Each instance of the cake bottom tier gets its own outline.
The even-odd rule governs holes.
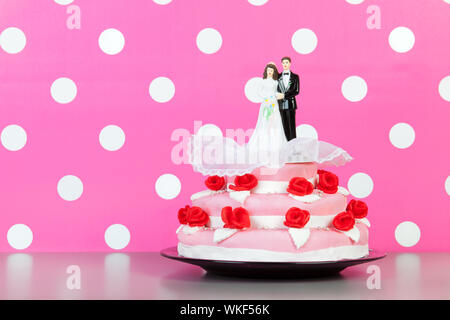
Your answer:
[[[239,232],[219,243],[213,241],[213,230],[204,229],[192,234],[179,233],[178,253],[182,256],[192,258],[214,260],[239,261],[282,262],[336,261],[346,259],[356,259],[368,255],[368,230],[366,226],[358,223],[358,229],[361,233],[358,242],[353,241],[344,233],[328,229],[311,229],[310,239],[300,248],[296,247],[287,229],[281,230],[247,230]]]

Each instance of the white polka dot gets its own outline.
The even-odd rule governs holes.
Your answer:
[[[197,45],[200,51],[201,51],[206,54],[211,54],[216,52],[221,48],[222,44],[222,37],[220,33],[216,30],[212,28],[205,28],[198,33],[196,40]]]
[[[26,44],[26,37],[22,30],[18,28],[14,27],[10,27],[5,29],[4,29],[0,35],[0,45],[2,49],[6,52],[10,54],[14,54],[18,53],[24,49]]]
[[[420,239],[421,235],[420,229],[419,228],[414,222],[408,221],[404,221],[397,226],[395,230],[395,236],[396,240],[401,246],[406,247],[411,247],[417,244]]]
[[[125,248],[129,243],[131,238],[131,235],[128,229],[124,225],[120,224],[113,224],[106,229],[104,236],[105,241],[108,246],[113,249],[118,250]]]
[[[53,0],[58,4],[63,5],[67,5],[72,3],[74,0]]]
[[[390,32],[389,37],[389,44],[393,50],[400,53],[404,53],[409,51],[413,48],[415,41],[415,37],[413,32],[409,28],[405,27],[397,27]]]
[[[59,180],[57,186],[57,191],[60,197],[65,200],[69,201],[73,201],[77,199],[82,195],[83,191],[83,184],[81,180],[77,177],[73,175],[66,175]]]
[[[173,1],[171,0],[153,0],[154,3],[161,5],[166,5],[170,3],[171,2]]]
[[[363,0],[346,0],[346,2],[348,2],[350,4],[357,5],[362,3],[363,2],[365,1]]]
[[[269,1],[267,0],[248,0],[249,3],[255,6],[261,6],[267,3]]]
[[[404,149],[410,147],[413,143],[415,139],[415,132],[414,130],[409,124],[405,123],[397,123],[390,129],[389,136],[390,141],[392,145],[400,149]]]
[[[256,77],[249,79],[245,85],[244,90],[245,95],[249,101],[253,102],[254,103],[260,103],[262,102],[262,98],[258,93],[258,91],[262,83],[263,79],[260,77]]]
[[[217,126],[213,124],[205,124],[199,128],[196,134],[199,136],[201,135],[204,136],[214,136],[223,137],[223,134],[221,129]]]
[[[450,76],[446,76],[440,81],[439,86],[439,93],[441,97],[445,100],[450,102]]]
[[[175,93],[175,86],[173,82],[169,78],[165,77],[160,77],[156,78],[150,83],[149,88],[149,93],[152,99],[156,101],[156,102],[163,103],[170,101],[173,97]]]
[[[442,0],[445,2],[449,4],[450,4],[450,0]]]
[[[445,188],[446,192],[450,197],[450,176],[448,176],[445,182]]]
[[[370,195],[373,190],[374,185],[372,180],[370,176],[369,175],[365,173],[360,172],[352,175],[349,180],[347,185],[350,192],[354,197],[359,198],[364,198]]]
[[[364,79],[358,76],[354,75],[346,78],[343,82],[341,86],[341,91],[345,99],[346,99],[352,102],[357,102],[362,100],[366,96],[368,89],[367,84]]]
[[[77,94],[77,87],[74,81],[70,79],[65,77],[61,77],[56,80],[52,83],[50,91],[51,95],[56,102],[63,104],[69,103],[74,100]]]
[[[171,174],[162,174],[157,180],[155,184],[155,189],[158,195],[162,198],[168,200],[176,198],[179,194],[181,190],[181,183],[179,179],[175,175]]]
[[[296,127],[296,129],[297,137],[310,138],[318,139],[318,134],[315,128],[312,126],[308,124],[302,124]]]
[[[124,47],[125,43],[125,39],[123,35],[119,30],[112,28],[103,31],[100,35],[98,41],[99,46],[101,50],[105,53],[109,55],[114,55],[120,53]]]
[[[316,35],[312,30],[305,28],[304,28],[297,30],[293,35],[291,41],[291,43],[295,51],[301,54],[308,54],[314,51],[317,46],[318,40]]]
[[[125,141],[125,134],[122,129],[118,126],[114,125],[108,125],[102,129],[99,135],[99,139],[101,146],[105,149],[109,151],[114,151],[118,150],[124,145]]]
[[[27,141],[27,136],[26,132],[23,128],[18,125],[12,124],[14,125],[9,125],[5,127],[2,131],[1,136],[1,141],[3,146],[8,150],[12,151],[16,151],[22,149],[25,145]]]
[[[14,249],[21,250],[25,249],[30,246],[33,240],[33,234],[31,230],[27,225],[23,224],[15,224],[8,230],[7,235],[7,240],[10,246],[14,248]]]

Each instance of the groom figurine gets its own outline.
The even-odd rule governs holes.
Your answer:
[[[299,76],[290,70],[291,62],[290,57],[283,57],[281,60],[283,68],[283,73],[278,79],[277,96],[281,117],[285,135],[288,141],[296,138],[296,128],[295,115],[297,107],[296,98],[295,98],[299,93]]]

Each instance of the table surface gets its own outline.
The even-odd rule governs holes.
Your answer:
[[[450,253],[388,253],[386,258],[365,264],[349,267],[336,276],[322,279],[299,279],[281,280],[228,278],[205,273],[201,268],[162,257],[156,252],[143,253],[0,253],[0,299],[195,299],[367,299],[450,299]],[[80,283],[80,288],[74,287],[73,283]],[[374,278],[379,275],[379,282]]]

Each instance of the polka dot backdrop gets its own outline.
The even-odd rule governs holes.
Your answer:
[[[175,148],[180,142],[177,130],[193,132],[195,127],[202,133],[223,135],[227,129],[252,128],[256,123],[259,99],[255,93],[266,62],[275,61],[280,68],[280,57],[287,55],[292,58],[292,70],[300,76],[297,118],[297,134],[334,143],[349,151],[355,160],[343,167],[331,168],[350,191],[352,198],[364,199],[368,204],[371,224],[371,247],[391,251],[449,250],[450,202],[449,132],[450,106],[450,1],[366,0],[312,1],[277,0],[199,1],[164,0],[114,1],[99,0],[5,1],[0,12],[0,215],[0,251],[141,251],[158,250],[176,243],[177,209],[187,204],[191,194],[202,189],[204,177],[179,161]]]

